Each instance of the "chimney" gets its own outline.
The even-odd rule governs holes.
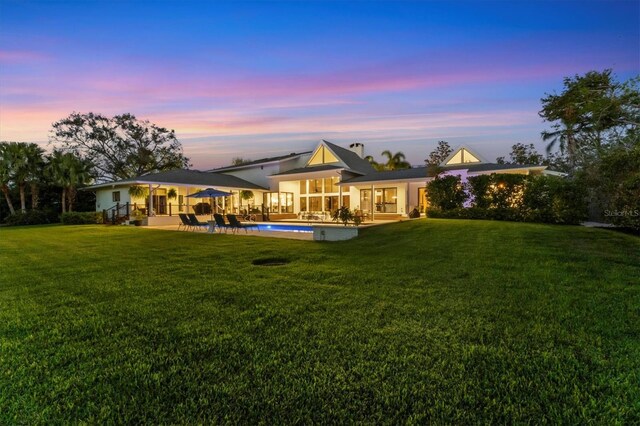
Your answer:
[[[349,147],[350,150],[355,153],[361,158],[364,158],[364,145],[361,143],[352,143]]]

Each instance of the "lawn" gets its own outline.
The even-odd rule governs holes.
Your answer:
[[[640,421],[640,238],[598,229],[480,221],[420,220],[367,229],[354,241],[330,243],[164,231],[131,227],[57,226],[0,229],[0,424],[68,423],[81,421],[93,423],[341,423],[357,421],[369,423],[430,422],[443,423],[636,423]],[[253,266],[252,260],[276,256],[291,260],[284,266]]]

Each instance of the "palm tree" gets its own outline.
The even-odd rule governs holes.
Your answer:
[[[370,155],[369,155],[364,158],[364,159],[368,161],[375,170],[380,171],[384,170],[384,165],[379,163]]]
[[[15,210],[9,194],[10,189],[9,184],[11,180],[11,175],[12,153],[9,148],[9,144],[3,141],[0,145],[0,189],[3,193],[11,214],[15,214]]]
[[[77,157],[71,153],[66,153],[56,150],[51,156],[49,162],[48,173],[53,182],[62,187],[61,204],[62,213],[73,211],[73,204],[75,200],[76,190],[77,186],[87,183],[91,180],[91,166],[87,161]]]
[[[8,142],[5,146],[5,155],[9,162],[9,173],[12,180],[18,187],[20,195],[21,211],[26,212],[26,187],[28,183],[31,186],[32,196],[32,208],[37,208],[37,182],[40,180],[43,163],[43,150],[35,143]]]
[[[390,150],[386,150],[381,153],[382,157],[387,157],[387,161],[384,165],[384,169],[388,170],[392,170],[407,169],[412,167],[405,159],[405,155],[401,152],[396,152],[394,155]]]

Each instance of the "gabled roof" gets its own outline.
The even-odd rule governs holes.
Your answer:
[[[97,189],[116,185],[137,184],[159,184],[188,185],[212,187],[220,187],[246,189],[266,190],[267,189],[235,176],[225,174],[182,169],[177,169],[168,171],[155,173],[151,173],[133,178],[90,186],[85,189]]]
[[[323,164],[316,166],[310,166],[288,170],[287,171],[272,175],[270,176],[279,176],[296,174],[317,172],[331,170],[339,170],[345,168],[339,165],[327,164]]]
[[[485,163],[465,163],[444,167],[422,166],[413,168],[390,171],[380,171],[342,181],[341,184],[351,184],[369,182],[417,179],[422,178],[426,180],[429,177],[433,177],[439,172],[461,170],[467,170],[471,173],[492,172],[499,172],[504,170],[525,169],[543,169],[547,166],[531,165],[507,164]]]
[[[368,161],[360,157],[359,155],[352,151],[329,142],[325,140],[321,141],[341,160],[345,163],[348,169],[363,174],[373,173],[375,170]]]
[[[210,170],[210,172],[217,172],[228,171],[248,167],[250,166],[276,162],[293,158],[308,154],[309,154],[313,151],[307,151],[300,153],[291,153],[286,155],[264,158],[256,160],[246,162],[242,164],[238,165],[227,166]]]

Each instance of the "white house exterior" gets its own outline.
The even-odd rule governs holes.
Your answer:
[[[368,219],[394,219],[406,216],[415,208],[422,212],[426,206],[425,184],[434,177],[434,169],[426,166],[394,171],[376,171],[364,157],[364,145],[357,143],[346,149],[322,139],[313,151],[285,155],[207,171],[178,170],[149,174],[131,179],[96,185],[89,188],[96,191],[96,210],[126,217],[135,209],[149,216],[148,224],[178,223],[177,213],[193,213],[195,204],[202,202],[209,204],[209,200],[193,199],[186,196],[210,187],[233,194],[214,201],[216,210],[228,213],[239,213],[246,211],[261,215],[261,219],[276,220],[304,219],[309,220],[327,220],[330,212],[342,206],[359,211]],[[459,147],[439,167],[438,173],[460,175],[463,181],[474,175],[497,173],[538,174],[549,173],[544,166],[537,166],[488,163],[479,155],[466,147]],[[132,185],[146,188],[147,196],[137,198],[129,196],[129,189]]]

